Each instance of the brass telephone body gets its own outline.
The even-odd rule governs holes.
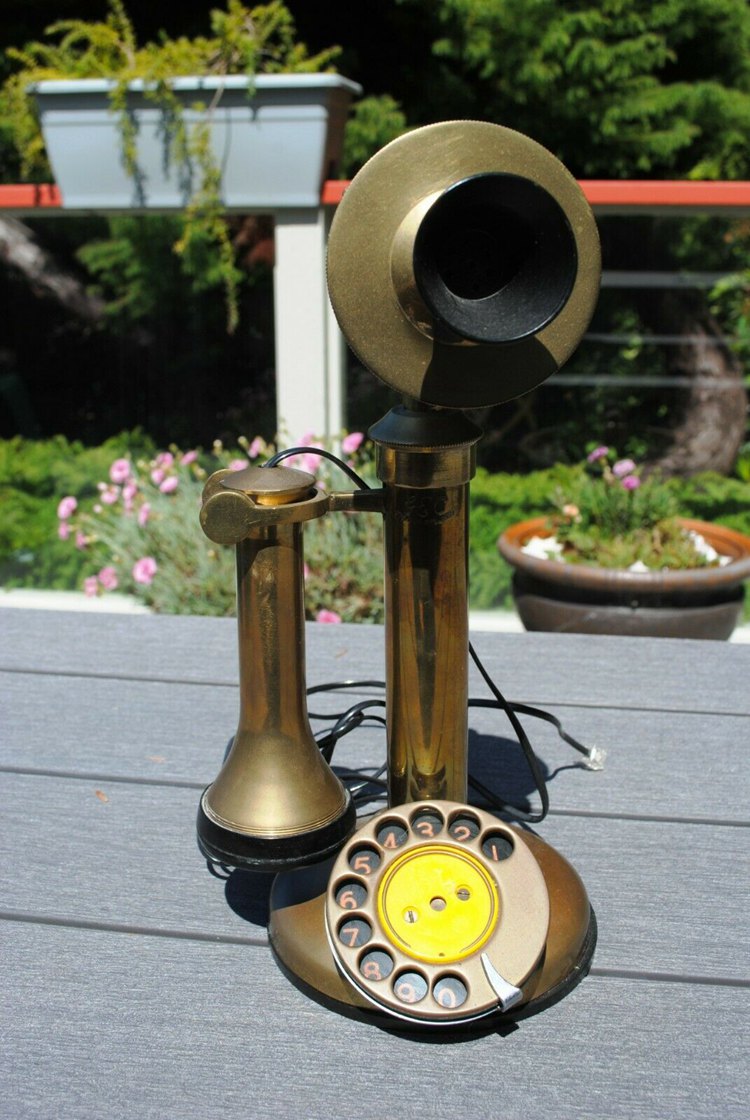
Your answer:
[[[493,405],[533,389],[568,359],[588,325],[598,293],[601,257],[594,218],[576,182],[555,157],[528,138],[495,124],[458,121],[419,128],[386,146],[356,176],[338,208],[329,239],[328,282],[332,305],[347,340],[365,365],[402,396],[402,402],[371,428],[381,491],[341,495],[318,492],[310,475],[278,467],[215,475],[207,484],[201,518],[210,539],[237,546],[241,708],[239,730],[222,771],[202,797],[198,821],[199,844],[208,858],[236,866],[284,870],[275,878],[271,899],[270,938],[279,963],[295,982],[341,1009],[433,1028],[535,1010],[564,994],[588,969],[596,938],[595,920],[582,882],[570,864],[543,840],[467,805],[468,679],[468,494],[480,432],[465,410]],[[310,731],[305,708],[302,582],[302,524],[308,519],[346,508],[381,512],[385,528],[385,609],[388,808],[356,831],[349,796],[320,755]]]

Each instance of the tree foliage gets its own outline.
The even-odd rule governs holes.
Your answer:
[[[141,44],[122,0],[108,0],[108,11],[103,20],[65,19],[46,27],[43,40],[30,42],[21,48],[10,47],[6,53],[16,69],[5,83],[0,104],[3,114],[16,130],[15,141],[22,157],[22,174],[49,173],[29,85],[50,78],[106,78],[116,81],[113,108],[126,112],[127,82],[138,78],[152,84],[155,103],[170,105],[174,115],[178,115],[177,102],[168,96],[170,80],[179,76],[241,74],[251,78],[258,73],[317,72],[329,68],[339,49],[330,47],[311,56],[305,44],[297,41],[293,16],[284,3],[279,0],[249,8],[239,0],[227,0],[226,9],[212,9],[209,14],[211,35],[169,38],[163,34],[155,40]],[[134,135],[125,136],[125,159],[135,159],[127,144],[134,144]],[[186,146],[188,140],[176,129],[176,142]]]
[[[227,9],[213,9],[209,16],[211,36],[169,38],[164,34],[141,45],[122,0],[108,0],[108,12],[103,20],[65,19],[48,26],[44,40],[27,43],[22,49],[10,47],[6,55],[17,67],[0,89],[0,120],[20,156],[21,175],[48,177],[50,172],[34,94],[37,83],[49,79],[105,78],[113,82],[108,97],[120,134],[122,160],[139,193],[143,185],[137,143],[139,126],[130,106],[129,83],[136,79],[145,81],[144,96],[161,112],[165,142],[164,160],[180,168],[189,182],[193,167],[198,171],[198,186],[191,191],[184,213],[184,231],[174,247],[194,276],[210,259],[212,271],[224,285],[227,298],[227,327],[231,334],[239,322],[239,287],[242,277],[234,262],[234,250],[225,224],[221,188],[221,169],[212,147],[210,124],[223,92],[220,84],[208,106],[198,101],[193,108],[206,112],[203,120],[189,127],[172,82],[179,76],[209,76],[244,75],[251,81],[257,73],[315,72],[328,68],[339,50],[331,47],[311,56],[305,44],[297,41],[293,15],[281,0],[249,8],[239,0],[227,0]]]
[[[440,76],[429,85],[429,97],[418,106],[420,119],[439,119],[443,113],[492,120],[528,133],[551,149],[579,176],[741,178],[750,171],[750,6],[743,0],[600,0],[595,4],[572,0],[400,0],[424,11]]]
[[[365,97],[354,105],[351,117],[346,128],[342,158],[342,173],[352,177],[376,151],[405,131],[407,126],[406,118],[398,102],[388,94]]]
[[[578,177],[750,178],[750,6],[746,0],[400,0],[332,5],[327,0],[265,4],[260,11],[285,13],[274,33],[300,69],[329,65],[326,43],[343,40],[339,63],[342,72],[362,83],[368,95],[355,106],[346,136],[344,171],[351,176],[374,151],[409,127],[444,119],[488,119],[528,133],[556,153]],[[717,388],[734,411],[733,426],[745,422],[722,384],[741,375],[722,347],[724,336],[740,336],[746,359],[750,345],[746,226],[726,243],[724,219],[614,218],[601,223],[607,267],[621,269],[738,271],[737,277],[719,287],[712,298],[718,325],[704,304],[685,318],[683,292],[667,306],[654,289],[638,300],[629,292],[604,290],[593,329],[600,338],[586,342],[566,372],[594,378],[607,370],[608,386],[566,388],[551,381],[539,395],[485,419],[497,438],[484,441],[485,453],[531,456],[526,447],[516,454],[514,446],[550,427],[563,454],[575,456],[594,429],[606,432],[633,453],[652,455],[651,426],[672,433],[684,390],[657,388],[622,389],[617,374],[694,376],[696,348],[656,346],[653,337],[704,334]],[[202,354],[196,317],[215,319],[213,293],[195,290],[220,283],[210,232],[180,242],[190,277],[189,290],[166,256],[177,233],[166,220],[146,228],[142,221],[121,219],[78,256],[108,307],[108,322],[124,332],[138,324],[165,339],[168,368],[178,350],[171,336],[184,340],[180,384],[199,379],[194,370],[224,362],[231,343],[214,335]],[[196,67],[195,50],[225,70],[258,61],[233,54],[245,8],[234,0],[207,25],[208,0],[189,0],[166,11],[143,0],[126,0],[142,43],[169,44],[169,68],[177,74]],[[107,0],[11,0],[12,14],[0,38],[23,19],[24,38],[37,37],[49,14],[99,21]],[[267,327],[248,306],[262,293],[243,277],[241,334],[261,334]],[[69,47],[91,63],[92,45],[73,18],[63,24]],[[127,34],[113,25],[101,32],[101,48],[127,54]],[[0,176],[18,178],[3,159],[2,136],[9,116],[0,114]],[[710,424],[731,454],[730,421]],[[228,265],[245,268],[230,244],[222,245]],[[297,54],[290,12],[309,51]],[[705,401],[698,410],[702,430],[709,424]],[[374,407],[369,395],[361,410],[369,421]],[[272,364],[263,353],[252,369]],[[278,64],[269,46],[266,69]]]

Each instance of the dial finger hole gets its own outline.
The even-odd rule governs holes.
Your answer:
[[[374,982],[382,981],[389,977],[394,967],[394,962],[391,956],[383,950],[371,950],[363,955],[358,966],[360,974],[364,979]]]
[[[436,1002],[445,1009],[454,1009],[463,1005],[468,997],[468,988],[465,982],[457,976],[447,975],[438,979],[434,984],[432,994]]]
[[[362,875],[367,876],[371,875],[380,866],[381,858],[378,852],[372,848],[361,846],[353,849],[349,854],[348,859],[349,867],[354,871]]]
[[[392,850],[398,848],[406,841],[408,834],[407,830],[399,821],[386,821],[379,827],[376,837],[378,841],[384,849]]]
[[[479,821],[473,816],[466,814],[462,814],[453,818],[449,827],[449,833],[452,838],[462,842],[466,842],[474,838],[479,834],[480,828]]]
[[[372,936],[372,928],[369,922],[362,918],[351,918],[343,922],[338,928],[338,938],[340,942],[348,948],[355,948],[363,946],[369,942]]]
[[[335,895],[336,902],[343,909],[352,910],[356,909],[366,901],[368,894],[366,887],[363,884],[353,880],[346,880],[338,888]]]
[[[511,837],[504,833],[496,832],[491,832],[485,836],[482,842],[482,851],[487,857],[494,862],[500,862],[510,857],[513,853],[514,849],[514,845]]]
[[[422,811],[416,814],[412,817],[411,822],[412,828],[416,835],[423,839],[430,839],[438,835],[442,830],[444,822],[441,816],[435,812]]]
[[[415,1004],[424,999],[428,991],[427,979],[421,973],[414,971],[406,971],[400,973],[396,978],[393,985],[393,993],[399,1001],[405,1004]]]

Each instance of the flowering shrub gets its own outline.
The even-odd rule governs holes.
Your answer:
[[[208,475],[221,468],[237,470],[267,461],[274,449],[258,437],[251,442],[240,439],[240,453],[228,451],[217,441],[210,454],[173,447],[148,459],[116,458],[110,465],[107,478],[97,484],[97,498],[85,504],[65,495],[57,505],[58,537],[91,556],[90,572],[83,580],[83,591],[92,597],[117,590],[135,595],[158,612],[226,615],[235,613],[234,548],[214,545],[202,534],[198,520],[203,486]],[[382,528],[378,516],[336,513],[309,524],[304,532],[307,617],[326,622],[382,620]],[[346,488],[350,484],[327,460],[311,451],[284,462],[316,474],[319,486]],[[349,433],[342,441],[342,450],[359,474],[372,474],[371,460],[360,433]],[[312,445],[310,434],[301,442]]]
[[[615,450],[605,446],[596,446],[589,454],[567,488],[557,490],[554,499],[556,511],[552,523],[560,558],[573,563],[582,563],[611,568],[629,568],[633,565],[646,568],[694,568],[715,562],[702,552],[692,537],[683,530],[677,519],[678,505],[674,489],[655,476],[643,477],[640,467],[631,458],[619,458]]]

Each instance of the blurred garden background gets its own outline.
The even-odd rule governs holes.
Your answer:
[[[0,212],[0,585],[86,590],[99,595],[116,588],[136,593],[156,610],[222,614],[232,612],[231,555],[202,538],[195,513],[202,480],[215,466],[261,461],[281,442],[317,442],[320,433],[276,432],[273,299],[274,228],[271,216],[232,214],[224,226],[238,295],[236,324],[228,331],[224,280],[198,240],[189,254],[174,254],[180,223],[172,216],[14,217]],[[339,47],[323,64],[360,83],[364,92],[351,111],[340,176],[348,179],[383,144],[413,126],[456,118],[490,120],[522,131],[552,150],[578,179],[750,180],[750,9],[743,0],[405,0],[291,1],[262,7],[280,20],[290,50],[305,42],[309,57]],[[495,543],[510,523],[548,512],[557,494],[573,485],[585,457],[597,444],[615,447],[673,494],[681,513],[750,532],[750,440],[747,407],[750,361],[750,216],[725,211],[683,214],[650,212],[600,216],[604,278],[598,309],[580,348],[565,369],[528,396],[477,416],[486,433],[471,494],[471,604],[482,609],[506,604],[510,577]],[[313,526],[306,539],[310,617],[328,609],[345,620],[379,620],[381,556],[376,519],[335,517]],[[105,22],[122,10],[101,0],[6,0],[0,35],[3,84],[20,69],[18,51],[57,20]],[[209,35],[211,0],[190,0],[168,7],[130,0],[126,6],[139,43],[187,40]],[[396,400],[350,357],[347,379],[347,454],[366,477],[372,477],[372,452],[362,434]],[[0,182],[53,181],[42,159],[30,164],[15,146],[14,104],[6,87],[0,107]],[[74,24],[46,41],[81,41]],[[224,10],[243,20],[249,14],[233,0]],[[324,466],[327,485],[346,485]],[[144,556],[157,565],[133,574]]]

